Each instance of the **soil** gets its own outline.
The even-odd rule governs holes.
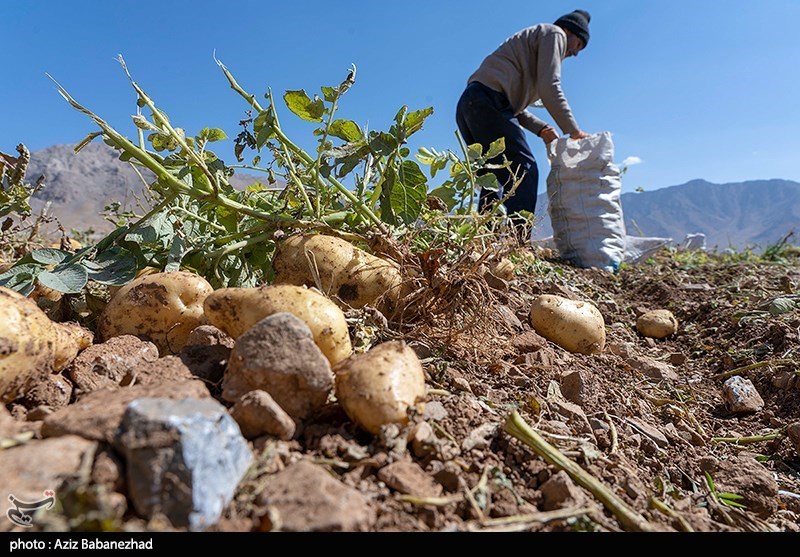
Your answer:
[[[252,442],[257,459],[214,531],[261,531],[282,529],[281,524],[303,524],[297,528],[415,532],[438,531],[695,531],[699,532],[800,531],[800,434],[789,435],[790,426],[800,421],[800,304],[785,312],[774,300],[800,300],[800,267],[797,259],[772,263],[703,254],[683,254],[665,251],[647,262],[623,267],[618,274],[575,268],[539,254],[512,254],[518,273],[510,281],[486,272],[477,260],[467,273],[463,267],[426,264],[421,272],[436,297],[419,299],[419,316],[404,323],[354,331],[355,344],[402,338],[416,351],[424,366],[429,391],[424,412],[413,416],[408,427],[389,426],[376,437],[359,429],[333,400],[314,417],[299,425],[291,441],[265,436]],[[371,509],[349,522],[280,520],[281,507],[262,495],[274,477],[302,462],[320,466],[333,479],[361,495],[359,504]],[[529,321],[530,302],[542,293],[593,302],[604,316],[607,334],[605,351],[592,355],[573,354],[536,334]],[[637,332],[636,320],[644,311],[669,309],[679,322],[677,333],[665,339],[646,338]],[[751,381],[762,401],[744,411],[736,410],[725,396],[725,382],[735,376]],[[173,529],[163,521],[137,519],[129,505],[113,527],[134,530]],[[506,424],[515,411],[535,432],[532,444],[523,443]],[[93,529],[100,523],[71,517],[70,529]],[[313,488],[293,495],[316,506]],[[66,528],[66,523],[51,522],[50,529]]]

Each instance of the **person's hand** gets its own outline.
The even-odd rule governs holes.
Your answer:
[[[571,140],[572,139],[581,139],[590,137],[590,134],[584,132],[580,130],[579,130],[570,135]]]
[[[539,137],[543,140],[546,145],[558,139],[558,135],[554,128],[550,126],[546,126],[539,132]]]

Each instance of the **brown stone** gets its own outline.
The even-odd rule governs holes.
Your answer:
[[[77,356],[67,370],[68,374],[80,395],[103,388],[112,388],[124,383],[130,383],[130,372],[141,363],[154,361],[158,359],[158,350],[154,343],[143,341],[133,335],[123,335],[112,338],[105,342],[89,346]]]
[[[230,411],[231,415],[240,427],[243,436],[248,439],[254,439],[263,435],[271,435],[283,440],[290,440],[295,433],[296,425],[292,418],[281,408],[266,391],[256,390],[246,394],[239,399]]]
[[[383,467],[378,473],[378,478],[391,488],[401,493],[421,497],[438,497],[442,492],[442,486],[434,481],[418,464],[406,460],[402,460]]]

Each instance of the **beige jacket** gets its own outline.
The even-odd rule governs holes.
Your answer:
[[[523,127],[538,135],[546,124],[526,109],[539,99],[565,135],[580,130],[561,87],[561,64],[566,54],[567,36],[561,28],[550,24],[540,24],[522,30],[510,37],[496,50],[484,59],[477,71],[470,76],[468,83],[476,81],[496,91],[504,93],[512,105],[516,117]]]

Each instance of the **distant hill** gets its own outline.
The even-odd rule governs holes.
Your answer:
[[[694,180],[685,184],[642,193],[627,193],[622,195],[622,207],[628,235],[672,238],[676,242],[683,240],[687,234],[702,233],[706,235],[706,244],[709,249],[723,250],[730,247],[739,250],[750,247],[757,251],[779,241],[791,231],[796,231],[795,241],[800,240],[800,182],[773,179],[724,184],[715,184],[702,180]],[[537,215],[545,215],[536,228],[535,237],[542,238],[552,235],[552,228],[547,213],[547,196],[543,192],[537,200]],[[546,188],[545,183],[540,183],[540,191]]]
[[[794,229],[800,237],[800,183],[783,180],[766,180],[727,184],[713,184],[699,179],[684,184],[648,192],[622,194],[623,211],[629,235],[667,237],[679,242],[689,233],[702,233],[706,235],[708,248],[763,248],[778,241]],[[141,179],[129,164],[119,161],[115,150],[99,142],[94,142],[75,155],[72,145],[58,145],[33,153],[27,177],[32,182],[44,173],[47,186],[34,197],[33,204],[35,209],[41,208],[47,201],[51,201],[51,214],[56,215],[65,228],[83,230],[92,227],[99,232],[110,230],[111,225],[99,215],[105,206],[115,200],[129,207],[136,207],[136,196],[141,197],[144,187]],[[546,187],[542,178],[537,212],[542,218],[535,231],[535,237],[542,238],[552,235],[547,209]],[[241,188],[260,180],[257,176],[242,173],[233,180],[234,187]]]
[[[113,226],[100,215],[106,205],[116,200],[125,207],[136,208],[136,198],[141,198],[146,187],[136,170],[129,164],[119,160],[117,151],[100,142],[93,142],[76,154],[73,145],[57,145],[32,153],[27,175],[28,181],[33,183],[41,175],[46,176],[46,187],[36,193],[32,200],[32,208],[38,212],[47,202],[51,202],[50,214],[55,215],[67,231],[74,228],[83,231],[91,227],[99,232],[110,231]],[[238,190],[260,180],[256,177],[245,173],[235,175],[231,182]],[[152,174],[143,170],[144,180],[152,181]]]

